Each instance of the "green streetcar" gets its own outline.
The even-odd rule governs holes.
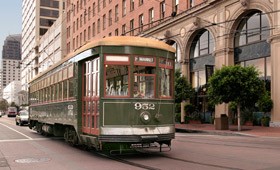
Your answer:
[[[57,136],[63,136],[66,141],[74,145],[84,145],[97,150],[113,150],[121,148],[131,148],[152,146],[154,144],[158,144],[161,150],[163,143],[170,148],[171,140],[175,138],[174,117],[174,68],[175,50],[171,47],[163,42],[151,39],[138,37],[119,36],[104,38],[98,41],[90,42],[66,57],[61,61],[33,79],[29,85],[30,115],[29,128],[41,133]]]

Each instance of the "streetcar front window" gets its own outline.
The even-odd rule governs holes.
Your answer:
[[[155,67],[136,66],[134,70],[134,82],[133,93],[133,97],[138,98],[155,98]]]
[[[106,65],[106,84],[105,95],[108,96],[127,96],[128,94],[128,78],[129,70],[127,65]]]

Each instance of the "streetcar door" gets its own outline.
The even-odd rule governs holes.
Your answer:
[[[98,135],[99,131],[98,127],[99,125],[99,73],[99,58],[95,58],[95,59],[88,61],[84,62],[83,65],[83,78],[82,85],[83,89],[82,90],[83,94],[82,99],[82,132],[89,134],[91,134]]]

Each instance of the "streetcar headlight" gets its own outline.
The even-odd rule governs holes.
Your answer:
[[[140,118],[142,122],[146,124],[147,123],[149,123],[151,118],[150,113],[145,111],[146,112],[142,112],[140,115]]]
[[[146,121],[150,120],[149,119],[149,115],[145,114],[144,116],[143,114],[143,119]]]

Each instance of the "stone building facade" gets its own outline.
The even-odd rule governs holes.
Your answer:
[[[164,39],[168,42],[176,43],[181,56],[180,62],[183,74],[187,76],[192,83],[193,87],[202,87],[206,82],[206,66],[213,66],[215,70],[225,66],[237,64],[244,66],[253,65],[260,71],[260,78],[271,84],[271,95],[274,105],[271,115],[270,126],[280,126],[280,107],[279,103],[280,95],[280,80],[277,72],[280,71],[278,65],[280,61],[278,55],[280,48],[280,29],[279,25],[280,19],[280,2],[275,0],[269,0],[265,1],[259,0],[230,0],[226,1],[220,0],[205,0],[203,3],[182,13],[167,21],[146,31],[142,36],[149,37],[156,37],[160,39]],[[224,104],[215,107],[215,117],[218,118],[221,114],[228,113],[228,105]]]
[[[280,70],[277,66],[280,62],[280,58],[276,56],[280,51],[280,29],[279,25],[280,19],[280,2],[276,0],[193,0],[186,1],[178,0],[145,1],[141,0],[124,0],[120,1],[102,0],[66,0],[67,42],[67,53],[74,51],[87,42],[99,38],[110,36],[130,35],[147,37],[161,40],[175,47],[177,52],[177,65],[179,65],[183,74],[187,76],[193,87],[198,91],[203,91],[209,74],[206,70],[218,69],[224,66],[239,64],[243,66],[254,65],[260,72],[260,78],[269,83],[270,88],[274,105],[271,115],[270,126],[280,126],[280,106],[278,102],[280,98],[280,80],[277,74]],[[215,117],[218,118],[223,114],[229,114],[228,105],[224,104],[215,107]],[[205,112],[207,100],[203,94],[197,99],[197,104],[202,103]]]

